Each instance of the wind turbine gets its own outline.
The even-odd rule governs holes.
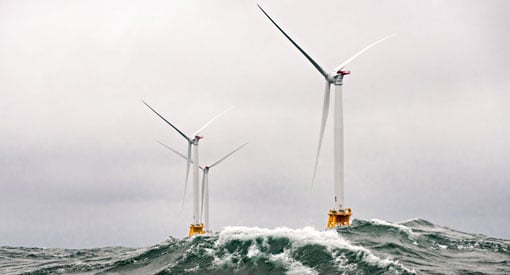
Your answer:
[[[333,72],[328,73],[301,48],[273,19],[263,10],[261,6],[256,4],[262,12],[274,25],[309,61],[321,74],[325,79],[325,88],[322,117],[320,129],[319,139],[312,180],[312,186],[315,179],[319,156],[326,123],[328,116],[330,100],[330,88],[332,84],[335,86],[334,109],[334,136],[334,207],[328,213],[328,219],[327,228],[333,228],[350,224],[350,217],[352,213],[350,208],[344,208],[344,193],[343,138],[342,89],[344,75],[350,74],[350,71],[344,70],[345,66],[369,49],[385,40],[394,36],[394,34],[383,38],[369,45],[336,67]]]
[[[208,231],[210,230],[209,215],[209,195],[208,178],[209,170],[223,161],[242,148],[248,144],[249,143],[244,143],[244,144],[240,146],[226,155],[215,162],[209,165],[205,166],[203,170],[202,193],[202,213],[204,218],[205,230]]]
[[[210,165],[204,167],[200,166],[199,167],[203,172],[202,186],[201,215],[201,221],[203,216],[204,231],[208,232],[210,231],[209,214],[209,196],[208,177],[210,168],[214,167],[248,144],[247,142],[240,146],[220,159]],[[189,160],[185,155],[175,150],[167,145],[163,143],[158,141],[160,144],[186,160]]]
[[[225,113],[233,108],[233,107],[230,108],[217,115],[210,120],[203,126],[193,134],[193,138],[189,137],[186,135],[149,105],[149,104],[142,100],[143,103],[152,111],[168,124],[179,133],[182,137],[186,139],[188,143],[187,158],[187,163],[185,185],[183,200],[183,205],[185,198],[190,167],[190,164],[193,163],[193,224],[190,225],[189,236],[197,234],[204,234],[203,224],[199,223],[199,201],[198,197],[199,185],[199,153],[198,148],[199,140],[203,138],[203,136],[200,136],[201,131],[203,130],[215,120]],[[192,152],[192,147],[193,149],[193,155]]]

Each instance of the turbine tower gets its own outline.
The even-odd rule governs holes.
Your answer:
[[[245,143],[215,162],[210,165],[204,167],[200,166],[199,167],[203,172],[202,188],[201,213],[201,222],[202,220],[204,225],[204,229],[207,233],[211,231],[210,227],[209,218],[209,194],[208,179],[209,169],[217,165],[248,144],[249,143]],[[183,159],[188,160],[188,158],[183,154],[163,143],[158,141],[160,144],[183,158]]]
[[[334,115],[333,119],[334,129],[333,135],[334,141],[334,207],[328,211],[328,217],[327,228],[334,228],[338,226],[345,226],[350,224],[350,217],[352,213],[350,208],[344,208],[344,169],[343,130],[342,89],[344,76],[350,74],[350,71],[344,70],[345,66],[370,48],[395,35],[393,35],[383,38],[369,45],[336,67],[333,72],[328,73],[301,48],[268,14],[264,11],[260,5],[257,5],[262,12],[287,39],[295,46],[322,75],[325,79],[325,87],[323,109],[319,136],[319,140],[312,179],[312,186],[315,179],[319,156],[326,123],[328,116],[330,101],[330,90],[332,83],[335,87],[334,106]]]
[[[182,205],[181,206],[181,212],[186,194],[188,177],[189,176],[190,164],[193,163],[193,222],[190,226],[189,231],[189,236],[192,236],[196,234],[201,234],[205,233],[203,224],[199,222],[199,200],[198,196],[199,188],[199,149],[198,151],[199,140],[203,138],[200,134],[207,126],[226,112],[232,109],[232,107],[224,111],[213,118],[209,121],[202,127],[193,134],[193,138],[189,137],[186,135],[149,105],[149,104],[142,100],[143,103],[152,111],[179,133],[182,137],[186,139],[188,143],[187,156],[187,163],[185,185]]]

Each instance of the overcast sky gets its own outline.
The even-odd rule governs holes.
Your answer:
[[[328,209],[332,206],[332,126],[329,120],[314,190],[310,190],[322,105],[324,79],[257,9],[255,1],[0,1],[0,245],[53,247],[150,246],[171,236],[184,237],[193,218],[190,192],[182,215],[180,211],[186,162],[157,144],[156,139],[184,152],[187,142],[140,103],[142,98],[190,135],[213,116],[231,106],[237,107],[208,127],[201,142],[201,164],[210,163],[246,141],[249,145],[210,171],[211,225],[214,231],[228,225],[271,227],[283,225],[295,228],[306,226],[325,227]],[[353,209],[353,218],[398,221],[417,217],[460,230],[510,239],[510,76],[510,34],[509,1],[285,1],[261,1],[267,12],[328,71],[371,42],[392,33],[399,35],[373,48],[347,67],[353,72],[344,80],[345,158],[345,204]]]

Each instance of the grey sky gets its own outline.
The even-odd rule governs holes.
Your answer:
[[[186,163],[156,143],[156,139],[185,152],[186,142],[139,101],[144,99],[186,132],[193,132],[214,115],[233,105],[237,107],[208,127],[201,145],[201,163],[213,161],[245,142],[251,143],[212,171],[210,175],[212,229],[219,230],[225,225],[324,227],[332,190],[332,132],[328,124],[315,187],[309,192],[319,128],[324,79],[257,9],[254,1],[56,1],[0,1],[0,245],[63,247],[89,247],[114,245],[135,246],[152,245],[170,236],[185,237],[191,218],[191,195],[187,198],[185,212],[179,214]],[[416,217],[465,231],[510,238],[510,171],[510,108],[510,70],[509,1],[264,1],[260,3],[294,39],[328,71],[371,42],[394,32],[399,35],[377,46],[348,66],[352,73],[345,81],[346,205],[353,209],[354,218],[398,221]]]

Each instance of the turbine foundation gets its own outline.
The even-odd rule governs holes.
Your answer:
[[[189,230],[189,237],[200,234],[204,234],[206,233],[204,229],[204,224],[191,224]]]
[[[327,229],[332,229],[341,226],[349,226],[350,224],[350,217],[352,213],[350,208],[347,208],[343,210],[329,210],[328,216]]]

